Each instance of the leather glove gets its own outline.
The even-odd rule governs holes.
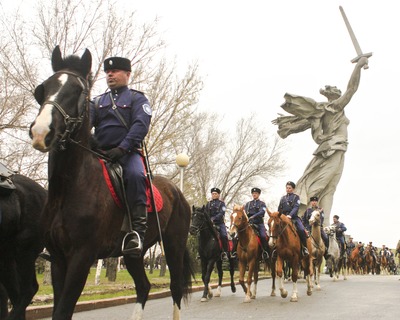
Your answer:
[[[107,151],[106,152],[106,156],[112,160],[114,162],[115,162],[120,159],[120,158],[126,154],[126,151],[123,149],[119,147],[118,147],[111,149]]]

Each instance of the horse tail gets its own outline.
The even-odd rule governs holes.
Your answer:
[[[191,259],[188,248],[186,248],[184,252],[183,263],[183,297],[185,304],[188,304],[188,299],[192,291],[192,277],[194,280],[195,276],[192,259]]]

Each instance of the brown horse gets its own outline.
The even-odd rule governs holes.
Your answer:
[[[288,294],[284,287],[283,272],[283,265],[286,260],[292,267],[292,275],[293,289],[290,301],[294,302],[298,302],[298,296],[297,283],[300,263],[306,276],[307,288],[307,295],[311,296],[312,292],[311,278],[313,275],[313,267],[312,260],[313,258],[311,254],[306,257],[301,257],[301,244],[300,239],[294,224],[287,216],[277,212],[272,213],[267,209],[269,217],[268,224],[270,232],[269,246],[275,250],[277,254],[276,273],[280,286],[281,297],[286,298]],[[312,252],[312,245],[309,237],[307,240],[307,248],[309,252]]]
[[[71,55],[63,60],[59,46],[53,50],[52,59],[53,75],[36,88],[35,97],[40,106],[39,113],[31,127],[30,133],[35,148],[43,152],[49,152],[48,165],[49,170],[48,199],[43,213],[46,232],[46,245],[52,257],[52,280],[54,295],[53,319],[68,320],[72,318],[75,306],[85,284],[90,268],[96,259],[121,256],[121,245],[124,234],[121,230],[125,214],[124,209],[117,204],[109,190],[98,155],[92,152],[90,146],[91,134],[89,116],[89,87],[88,82],[91,66],[91,54],[87,49],[81,57]],[[165,177],[155,176],[153,181],[163,198],[163,207],[158,217],[153,213],[148,214],[147,229],[145,237],[142,256],[136,258],[126,255],[124,259],[128,271],[134,280],[137,296],[132,319],[142,319],[143,311],[150,289],[150,284],[144,269],[143,256],[150,246],[163,239],[166,260],[170,273],[170,286],[173,303],[173,312],[172,319],[180,319],[181,298],[186,298],[190,291],[192,274],[189,253],[186,247],[191,217],[190,207],[179,188]],[[158,222],[161,230],[160,236]]]
[[[372,250],[371,246],[368,245],[365,249],[364,254],[365,258],[364,273],[364,274],[368,274],[371,272],[373,275],[375,272],[375,263],[374,258],[372,254]]]
[[[321,290],[320,279],[321,267],[324,255],[325,249],[325,245],[322,239],[321,234],[321,214],[319,210],[315,210],[312,214],[309,220],[309,224],[311,225],[311,236],[312,250],[311,252],[315,283],[317,290]]]
[[[231,223],[230,233],[232,234],[236,233],[238,237],[237,255],[239,263],[239,282],[243,289],[246,295],[244,301],[245,302],[249,302],[256,297],[259,267],[259,263],[262,251],[258,241],[258,236],[250,225],[248,217],[244,210],[244,206],[234,205],[232,214],[230,215]],[[247,278],[247,287],[244,279],[246,269],[248,269]],[[254,278],[254,282],[252,287],[253,276]]]
[[[386,275],[390,274],[389,269],[389,262],[388,255],[386,250],[382,250],[380,256],[380,267],[382,274]]]
[[[352,252],[349,258],[349,263],[351,267],[351,269],[355,274],[359,274],[362,263],[362,256],[360,252],[361,248],[362,248],[362,244],[358,243]]]

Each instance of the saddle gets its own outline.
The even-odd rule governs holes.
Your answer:
[[[126,208],[127,207],[125,191],[123,179],[123,171],[122,167],[119,163],[115,163],[107,162],[101,159],[99,159],[103,169],[103,175],[106,181],[108,187],[116,205],[121,208]],[[163,202],[162,197],[158,189],[153,185],[153,194],[157,212],[161,210],[163,206]],[[147,181],[146,196],[147,194],[147,212],[153,212],[156,210],[153,208],[150,187],[150,183],[151,182]]]
[[[16,189],[16,187],[12,181],[11,178],[15,173],[7,168],[1,163],[0,164],[0,194],[3,195],[7,195],[11,194],[12,191]]]

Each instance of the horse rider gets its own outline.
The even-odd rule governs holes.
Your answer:
[[[320,212],[320,219],[321,227],[320,225],[321,233],[321,237],[325,245],[325,251],[324,255],[327,260],[327,255],[329,243],[329,240],[325,232],[323,227],[324,219],[324,212],[322,208],[318,206],[318,200],[319,200],[317,196],[312,196],[314,197],[310,197],[310,206],[304,213],[302,218],[302,222],[305,228],[308,232],[310,235],[311,233],[311,226],[309,223],[309,221],[314,211],[317,210]]]
[[[227,262],[228,258],[228,252],[229,252],[227,231],[224,219],[225,215],[226,207],[224,202],[220,198],[221,189],[214,187],[211,190],[211,195],[212,199],[206,204],[206,211],[218,232],[222,244],[222,248],[221,259]]]
[[[349,237],[349,240],[346,245],[346,251],[348,256],[350,256],[352,251],[353,251],[355,247],[355,243],[353,241],[353,237]]]
[[[104,60],[104,71],[106,75],[106,80],[109,90],[94,99],[90,106],[90,114],[91,126],[95,127],[94,136],[98,143],[99,147],[112,162],[118,162],[122,167],[128,210],[121,230],[127,234],[124,239],[122,253],[137,257],[141,255],[143,247],[143,242],[147,226],[147,206],[146,185],[147,181],[141,149],[142,143],[148,132],[152,114],[150,103],[143,93],[132,89],[128,88],[131,74],[131,61],[123,57],[111,57]]]
[[[345,250],[345,246],[344,233],[347,229],[343,223],[339,221],[339,217],[338,215],[334,215],[333,218],[333,222],[331,226],[335,228],[336,238],[338,242],[339,243],[341,256],[344,254]]]
[[[369,247],[371,254],[375,263],[376,263],[377,259],[376,252],[376,248],[372,245],[372,241],[371,240],[367,246],[368,247]]]
[[[266,210],[266,206],[265,202],[264,202],[259,199],[261,192],[260,188],[255,187],[251,189],[251,194],[253,199],[245,204],[245,211],[249,219],[249,223],[255,226],[257,230],[261,243],[262,247],[262,257],[264,261],[267,261],[269,257],[268,250],[268,243],[264,219],[265,214]]]
[[[307,247],[307,239],[308,235],[305,230],[301,220],[298,216],[298,212],[300,205],[300,199],[298,195],[294,193],[295,183],[289,180],[286,184],[286,195],[282,196],[278,208],[278,212],[285,215],[292,220],[295,225],[296,225],[301,243],[301,254],[305,257],[309,255]]]

